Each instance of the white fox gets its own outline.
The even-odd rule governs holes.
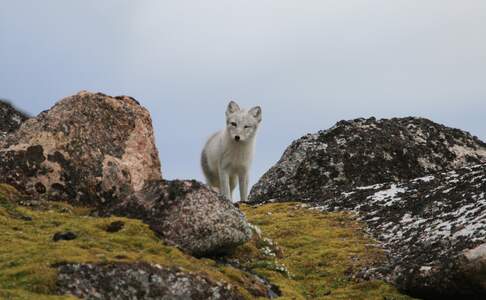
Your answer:
[[[240,192],[240,201],[247,201],[248,192],[249,170],[253,158],[256,132],[262,119],[262,112],[259,106],[254,107],[249,110],[240,109],[237,103],[231,101],[228,105],[226,112],[226,128],[212,135],[206,143],[201,155],[201,164],[203,172],[206,178],[207,184],[216,189],[224,196],[232,201],[232,193],[238,181]]]

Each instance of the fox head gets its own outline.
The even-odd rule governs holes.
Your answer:
[[[262,119],[262,113],[260,105],[247,110],[241,109],[236,102],[230,101],[227,108],[226,113],[226,128],[229,135],[232,140],[236,142],[243,142],[247,141],[251,139],[255,136],[257,129]]]

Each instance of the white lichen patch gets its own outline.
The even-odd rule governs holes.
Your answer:
[[[398,187],[396,184],[392,184],[389,188],[385,190],[381,190],[370,196],[368,196],[368,199],[370,199],[372,203],[379,203],[386,206],[390,206],[394,204],[397,200],[400,200],[399,194],[406,192],[406,189],[402,187]]]
[[[336,143],[340,146],[344,145],[345,143],[346,145],[346,139],[344,138],[336,138]]]
[[[437,165],[429,161],[430,160],[424,157],[419,157],[417,160],[420,165],[427,170],[431,170],[429,171],[435,170],[437,169]]]
[[[427,175],[429,176],[420,177],[415,179],[414,181],[430,182],[431,181],[435,179],[436,178],[432,175]]]
[[[359,190],[376,190],[382,187],[384,185],[382,184],[375,184],[373,185],[357,187],[354,189]]]

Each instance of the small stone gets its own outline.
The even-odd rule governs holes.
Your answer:
[[[20,218],[25,221],[31,221],[33,220],[31,216],[23,215],[21,215]]]
[[[107,226],[106,231],[112,233],[120,231],[124,226],[125,223],[122,221],[114,221]]]
[[[77,238],[77,235],[74,233],[70,231],[65,231],[67,232],[59,232],[55,233],[53,237],[53,241],[58,242],[56,241],[65,240],[73,240]]]
[[[35,190],[40,194],[44,194],[46,192],[46,188],[45,187],[42,183],[39,182],[35,184]]]

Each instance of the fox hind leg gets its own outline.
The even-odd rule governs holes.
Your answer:
[[[207,185],[209,185],[214,190],[219,192],[220,188],[219,174],[211,169],[209,165],[207,156],[205,151],[204,149],[201,155],[201,165],[204,176],[206,180]]]

